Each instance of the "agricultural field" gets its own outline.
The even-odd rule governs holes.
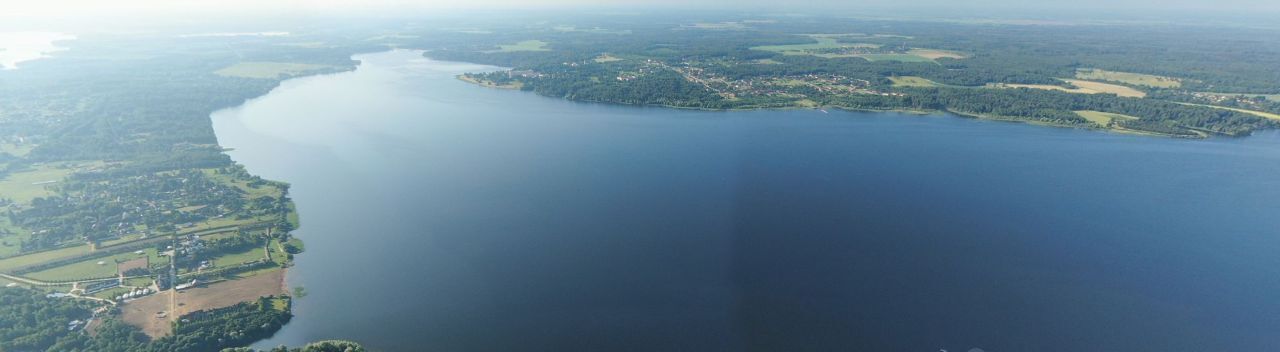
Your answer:
[[[1076,114],[1102,127],[1110,127],[1114,121],[1121,120],[1134,120],[1138,119],[1137,117],[1126,115],[1094,111],[1089,111],[1085,110],[1083,111],[1076,111]]]
[[[167,259],[160,257],[154,248],[146,248],[141,255],[131,252],[100,258],[96,258],[23,275],[35,280],[62,282],[74,280],[111,277],[117,274],[117,262],[145,257],[149,257],[152,264],[167,262]]]
[[[961,59],[969,58],[969,56],[963,53],[954,51],[935,49],[915,48],[906,52],[909,54],[933,60],[944,58]]]
[[[869,37],[860,35],[826,34],[811,34],[806,36],[814,40],[814,43],[758,46],[749,48],[753,50],[768,51],[786,55],[807,55],[828,58],[844,58],[857,57],[872,61],[925,62],[933,63],[935,59],[944,58],[962,59],[969,57],[962,53],[946,50],[915,48],[903,52],[878,50],[883,46],[879,44],[863,43],[841,43],[838,38],[851,37]]]
[[[1109,71],[1098,69],[1078,69],[1075,78],[1086,80],[1117,82],[1131,85],[1158,88],[1177,88],[1181,86],[1181,80],[1176,78],[1161,76],[1123,72]]]
[[[771,45],[750,47],[751,50],[755,50],[775,52],[785,55],[813,55],[812,51],[817,50],[853,48],[876,48],[880,45],[861,43],[839,43],[836,37],[811,35],[809,37],[815,40],[815,43],[801,44]]]
[[[522,52],[523,51],[550,51],[547,47],[548,43],[540,40],[527,40],[512,44],[498,45],[498,50],[486,51],[489,53]]]
[[[1056,90],[1070,93],[1085,94],[1114,94],[1123,97],[1130,97],[1139,98],[1147,96],[1144,92],[1129,87],[1098,82],[1067,79],[1062,80],[1075,86],[1075,88],[1070,88],[1062,86],[1052,85],[1024,84],[988,84],[988,88],[1004,89],[1013,88],[1023,88],[1049,90]]]
[[[277,62],[243,62],[215,71],[215,74],[223,76],[262,79],[278,79],[284,77],[295,76],[322,69],[328,68],[330,66],[322,65],[297,63]]]
[[[1280,114],[1266,112],[1235,108],[1218,106],[1201,104],[1179,103],[1179,104],[1195,106],[1200,106],[1233,111],[1249,114],[1274,120],[1280,120]]]
[[[86,244],[77,246],[39,252],[24,255],[10,258],[0,259],[0,272],[19,267],[62,259],[88,253],[90,252],[90,247]]]
[[[35,148],[34,144],[26,143],[28,144],[4,143],[0,143],[0,153],[4,153],[19,157],[26,156],[29,152]]]
[[[245,278],[217,282],[200,287],[179,291],[176,298],[177,304],[177,314],[183,315],[196,311],[227,307],[241,302],[253,300],[263,296],[279,295],[287,292],[284,283],[285,270],[275,269]]]
[[[124,305],[120,306],[121,318],[124,322],[139,328],[148,336],[154,338],[165,336],[171,333],[172,329],[171,321],[168,317],[173,313],[169,311],[171,292],[163,292],[158,294],[150,295],[143,298],[134,300]],[[162,312],[166,313],[164,317],[157,316]]]
[[[926,57],[907,53],[909,54],[865,54],[855,55],[853,56],[863,58],[869,61],[886,61],[909,62],[917,62],[934,63],[934,60]]]
[[[887,78],[893,82],[893,87],[941,87],[945,85],[921,77],[913,76],[896,76]]]

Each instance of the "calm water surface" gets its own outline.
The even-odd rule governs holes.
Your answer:
[[[382,351],[969,351],[1261,351],[1280,347],[1280,134],[1271,131],[1247,138],[1194,141],[1141,137],[937,116],[811,111],[703,112],[574,103],[523,92],[486,89],[456,81],[454,74],[493,68],[423,59],[414,51],[358,55],[363,64],[354,72],[292,80],[266,96],[213,115],[219,141],[255,174],[292,183],[307,247],[288,281],[310,292],[296,303],[296,319],[260,347],[336,338],[357,340]]]

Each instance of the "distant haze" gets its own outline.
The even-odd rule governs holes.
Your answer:
[[[5,0],[0,6],[0,17],[23,17],[131,15],[235,13],[271,14],[276,13],[351,14],[374,14],[391,11],[397,12],[412,11],[438,12],[460,10],[542,9],[559,10],[601,8],[653,8],[713,10],[761,10],[797,12],[842,10],[851,12],[872,9],[881,11],[895,9],[919,11],[933,9],[965,10],[966,15],[985,10],[1014,11],[1099,11],[1098,15],[1109,15],[1108,11],[1148,11],[1161,12],[1194,10],[1227,13],[1256,14],[1260,12],[1280,12],[1280,1],[1265,0],[1105,0],[1045,1],[1001,0],[950,1],[946,0],[866,0],[862,1],[808,0],[787,1],[784,8],[775,0],[472,0],[249,0],[121,0],[112,1],[92,0]]]

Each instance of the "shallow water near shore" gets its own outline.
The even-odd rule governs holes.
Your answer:
[[[289,284],[305,287],[308,295],[295,301],[295,320],[257,348],[327,339],[352,339],[379,351],[739,351],[940,351],[1125,351],[1267,350],[1280,343],[1280,183],[1280,133],[1271,130],[1241,139],[1176,140],[932,115],[799,110],[713,112],[576,103],[513,90],[485,89],[453,78],[460,73],[495,69],[477,65],[426,60],[418,52],[400,50],[356,56],[363,62],[357,71],[291,80],[265,96],[212,115],[219,142],[254,174],[291,183],[307,247],[290,273]]]

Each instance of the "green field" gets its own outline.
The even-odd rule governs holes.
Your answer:
[[[497,50],[486,51],[487,53],[506,52],[537,51],[550,51],[547,47],[548,43],[540,40],[527,40],[512,44],[498,45],[499,49]]]
[[[139,287],[149,286],[154,281],[150,278],[131,278],[125,280],[124,285],[128,286]]]
[[[827,36],[809,36],[817,42],[805,44],[773,45],[751,47],[750,50],[755,50],[775,52],[785,55],[811,55],[829,58],[838,57],[850,57],[854,55],[846,55],[826,53],[815,53],[814,51],[837,49],[856,48],[875,48],[880,46],[875,44],[855,43],[839,43],[835,37]]]
[[[32,279],[48,281],[63,281],[94,278],[110,277],[117,273],[116,262],[140,258],[147,256],[151,257],[150,262],[154,264],[168,261],[159,256],[154,248],[143,249],[144,254],[137,254],[131,252],[100,258],[96,258],[70,264],[24,275]],[[97,265],[102,261],[105,265]]]
[[[945,85],[921,77],[913,76],[900,76],[896,77],[888,77],[893,83],[893,87],[941,87]]]
[[[253,246],[246,250],[234,253],[229,253],[213,258],[212,262],[213,262],[215,268],[219,268],[235,266],[244,263],[264,259],[265,255],[261,246]]]
[[[12,173],[0,180],[0,195],[20,203],[29,203],[33,198],[50,196],[55,194],[48,188],[76,170],[70,165],[54,165],[46,164],[35,167],[31,170]]]
[[[1176,78],[1152,75],[1125,72],[1109,71],[1098,69],[1078,69],[1075,77],[1079,79],[1118,82],[1133,85],[1160,88],[1176,88],[1181,86],[1180,80]]]
[[[1110,127],[1113,121],[1120,120],[1134,120],[1138,119],[1137,117],[1126,115],[1096,111],[1089,111],[1085,110],[1083,111],[1074,111],[1080,116],[1102,127]]]
[[[86,244],[78,246],[53,250],[34,253],[0,260],[0,271],[5,271],[14,268],[66,258],[88,253],[90,250],[89,246]]]
[[[248,78],[269,79],[274,79],[282,77],[294,76],[329,67],[324,65],[280,62],[241,62],[241,63],[215,71],[215,74],[223,76]]]

